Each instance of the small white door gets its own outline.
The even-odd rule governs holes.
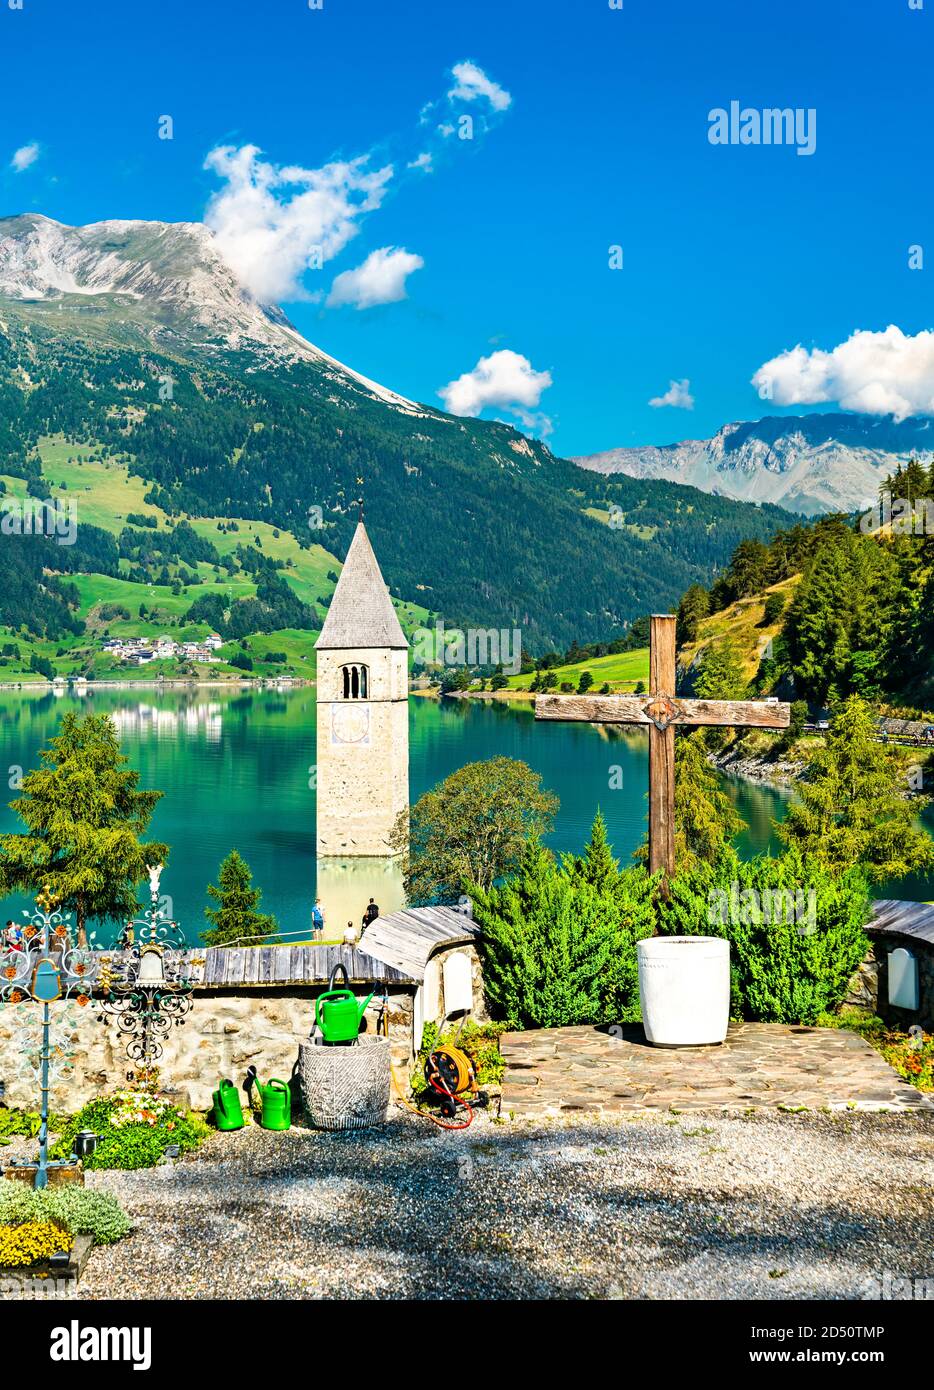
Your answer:
[[[919,1005],[919,987],[918,962],[912,952],[900,947],[888,953],[888,1001],[890,1005],[912,1011],[917,1010]]]
[[[447,1017],[460,1013],[472,1012],[473,1004],[472,973],[470,957],[464,952],[454,952],[446,957],[442,965],[444,997],[444,1010]]]

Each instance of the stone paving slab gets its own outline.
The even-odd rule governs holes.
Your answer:
[[[934,1103],[898,1075],[868,1042],[848,1030],[756,1023],[732,1023],[723,1046],[671,1049],[649,1046],[639,1025],[585,1026],[504,1034],[501,1045],[506,1062],[502,1109],[521,1119],[580,1113],[709,1110],[743,1111],[758,1108],[913,1111],[934,1111]]]

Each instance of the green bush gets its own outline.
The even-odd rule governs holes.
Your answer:
[[[39,1113],[12,1108],[0,1107],[0,1144],[9,1143],[13,1137],[21,1137],[32,1138],[38,1135],[41,1122]],[[49,1129],[57,1133],[67,1121],[67,1117],[51,1114],[49,1118]]]
[[[36,1190],[18,1181],[0,1182],[0,1225],[16,1225],[36,1221],[56,1221],[73,1234],[91,1234],[96,1245],[111,1245],[125,1236],[132,1230],[132,1224],[116,1198],[110,1194],[71,1184],[59,1187]]]
[[[658,901],[659,930],[666,934],[725,936],[731,943],[732,1016],[756,1021],[814,1024],[822,1013],[835,1009],[844,998],[848,982],[870,946],[863,929],[871,908],[865,878],[856,867],[838,874],[791,851],[777,857],[762,854],[746,862],[729,853],[715,865],[699,864],[693,872],[673,877],[668,899]]]
[[[0,1144],[9,1143],[13,1137],[23,1137],[32,1138],[38,1134],[41,1122],[38,1112],[30,1112],[17,1109],[5,1109],[0,1109]]]
[[[514,877],[486,893],[472,892],[475,919],[481,928],[485,990],[492,1009],[511,1027],[522,1028],[628,1021],[639,1017],[636,941],[653,933],[653,880],[642,867],[620,872],[614,861],[603,862],[609,850],[602,841],[597,845],[599,817],[587,855],[580,860],[569,857],[560,865],[539,843],[531,842]]]
[[[667,897],[643,867],[620,870],[607,842],[605,823],[598,812],[584,856],[565,855],[560,865],[536,840],[527,845],[514,875],[484,892],[471,889],[483,956],[486,994],[494,1014],[513,1028],[549,1027],[639,1020],[637,942],[654,934],[721,935],[731,942],[731,1012],[735,1019],[810,1024],[842,1003],[849,981],[870,946],[863,930],[871,908],[865,876],[856,866],[838,872],[793,848],[778,857],[761,855],[745,862],[709,828],[716,809],[703,787],[693,803],[696,814],[682,815],[678,831],[685,868],[671,880]]]
[[[127,1090],[91,1101],[68,1121],[52,1153],[52,1157],[65,1157],[71,1152],[75,1137],[80,1130],[89,1129],[101,1136],[94,1154],[85,1160],[85,1167],[91,1169],[136,1169],[152,1167],[163,1158],[168,1147],[177,1144],[182,1154],[197,1148],[209,1131],[202,1118],[193,1114],[185,1115],[152,1092],[144,1090]]]

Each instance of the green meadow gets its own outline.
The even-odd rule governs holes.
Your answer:
[[[15,644],[20,655],[0,656],[0,681],[44,684],[46,678],[29,668],[34,656],[50,661],[59,676],[150,681],[160,676],[180,676],[178,662],[168,660],[132,667],[99,650],[105,638],[164,637],[187,642],[205,637],[211,629],[207,623],[186,623],[185,616],[198,595],[216,590],[232,603],[256,594],[256,584],[250,574],[218,572],[210,562],[184,567],[197,572],[200,584],[183,586],[174,594],[171,587],[95,573],[68,575],[79,595],[78,616],[86,623],[86,633],[53,642],[0,627],[0,646]],[[77,520],[119,536],[131,512],[156,519],[156,533],[169,529],[178,520],[144,499],[151,485],[132,473],[132,457],[105,459],[97,442],[73,443],[60,436],[46,436],[39,440],[39,453],[50,498],[77,503]],[[322,610],[329,603],[341,565],[335,555],[316,542],[301,547],[293,534],[264,522],[224,517],[186,517],[195,531],[213,544],[221,556],[233,555],[239,546],[256,546],[265,555],[284,564],[280,574],[303,602]],[[221,650],[219,663],[186,665],[185,674],[213,678],[291,674],[306,678],[314,674],[316,631],[289,629],[247,636],[245,649],[255,664],[251,674],[229,665],[229,659],[242,647],[230,642]],[[407,634],[429,622],[430,612],[423,605],[392,599]],[[0,474],[9,496],[20,498],[27,496],[25,479]],[[130,616],[104,616],[101,605],[120,605]],[[167,568],[174,581],[183,567],[169,562]],[[130,572],[129,561],[120,560],[120,568]],[[269,662],[269,653],[286,659]]]
[[[647,647],[630,651],[608,655],[553,668],[559,687],[563,683],[570,683],[576,688],[583,670],[589,670],[593,678],[593,691],[598,691],[603,684],[609,684],[611,692],[631,691],[639,681],[648,682],[649,656]],[[531,673],[509,677],[509,688],[529,690],[533,677]]]

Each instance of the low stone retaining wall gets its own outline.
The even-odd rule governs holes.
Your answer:
[[[240,991],[196,991],[190,1015],[167,1037],[159,1067],[164,1083],[186,1094],[193,1109],[210,1109],[212,1092],[221,1077],[229,1077],[240,1085],[249,1065],[255,1065],[262,1082],[276,1076],[288,1082],[298,1058],[300,1044],[308,1038],[314,1022],[314,999],[327,985],[318,987]],[[92,1004],[80,1012],[71,1042],[75,1049],[73,1070],[52,1090],[51,1107],[74,1111],[100,1093],[120,1086],[131,1067],[114,1023],[99,1023]],[[36,1083],[17,1077],[20,1045],[17,1017],[19,1010],[37,1008],[29,1003],[0,1011],[0,1080],[6,1080],[6,1104],[34,1109],[37,1105]],[[394,1064],[406,1071],[411,1053],[413,991],[395,991],[389,997],[389,1025]],[[379,1011],[376,998],[366,1014],[369,1031],[375,1030]]]
[[[241,1085],[249,1066],[255,1066],[261,1082],[276,1077],[288,1082],[298,1064],[300,1045],[309,1038],[314,1024],[316,998],[328,989],[329,976],[338,963],[346,969],[349,986],[360,1002],[376,990],[365,1016],[368,1032],[375,1033],[385,997],[393,1064],[404,1076],[420,1044],[424,1024],[439,1021],[455,1009],[485,1018],[482,972],[475,942],[476,930],[463,915],[444,908],[410,910],[376,919],[358,946],[293,946],[224,947],[185,952],[183,975],[193,984],[192,1009],[179,1026],[170,1029],[158,1064],[164,1089],[177,1092],[177,1103],[208,1111],[219,1079],[227,1077]],[[75,1027],[67,1042],[73,1050],[72,1068],[51,1091],[52,1108],[73,1113],[93,1097],[122,1085],[133,1068],[114,1020],[99,1021],[94,996],[84,1008],[68,1008]],[[23,1021],[36,1019],[40,1005],[26,1001],[0,1011],[0,1081],[6,1082],[5,1101],[9,1106],[39,1107],[36,1079],[21,1074]],[[447,997],[446,966],[454,955],[466,957],[469,986],[465,1003],[463,988]],[[120,959],[120,952],[105,952],[101,962]]]

